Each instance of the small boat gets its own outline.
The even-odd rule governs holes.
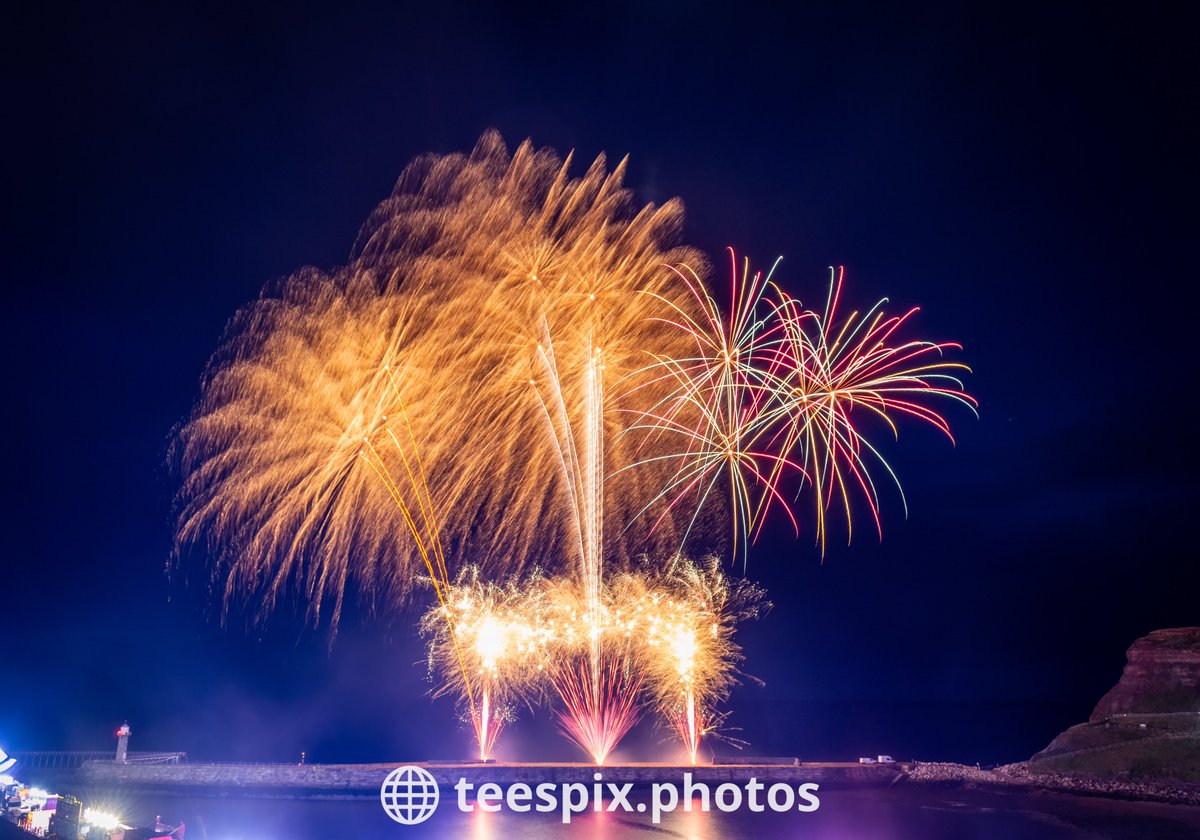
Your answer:
[[[160,817],[156,818],[154,827],[135,827],[126,829],[123,833],[121,840],[184,840],[185,824],[181,822],[178,826],[173,827],[163,822]]]

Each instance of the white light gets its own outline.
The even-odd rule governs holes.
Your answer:
[[[84,820],[88,823],[102,829],[113,830],[120,827],[120,821],[116,816],[103,812],[96,811],[92,809],[87,809],[84,814]]]
[[[696,641],[693,633],[686,630],[679,630],[671,640],[671,648],[678,662],[678,669],[681,674],[686,674],[693,667],[696,651]]]
[[[494,667],[496,660],[503,655],[507,640],[507,632],[506,628],[489,615],[478,627],[475,647],[483,663],[484,667],[489,668]]]

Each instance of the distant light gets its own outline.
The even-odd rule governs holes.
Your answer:
[[[84,811],[84,821],[101,829],[114,830],[120,827],[120,821],[115,815],[90,809]]]

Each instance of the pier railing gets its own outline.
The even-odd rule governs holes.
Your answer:
[[[83,763],[96,761],[115,763],[115,755],[113,751],[20,751],[10,754],[12,758],[16,759],[18,771],[22,769],[70,769],[82,767]],[[186,752],[128,752],[125,764],[177,764],[186,763],[187,756]]]

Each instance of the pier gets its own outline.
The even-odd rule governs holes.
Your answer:
[[[592,783],[598,771],[605,781],[646,785],[661,782],[681,783],[688,772],[694,781],[712,785],[725,782],[744,783],[752,777],[766,784],[785,782],[793,784],[818,783],[825,789],[891,786],[905,776],[910,768],[905,764],[865,765],[854,763],[732,764],[697,765],[623,764],[599,767],[589,764],[535,763],[473,763],[409,762],[425,769],[447,790],[462,778],[475,785],[491,782],[504,787],[518,782],[533,785],[544,783]],[[85,763],[76,778],[89,787],[194,795],[225,795],[278,797],[378,797],[381,784],[392,770],[407,763],[283,765],[261,764],[118,764],[111,761]]]

